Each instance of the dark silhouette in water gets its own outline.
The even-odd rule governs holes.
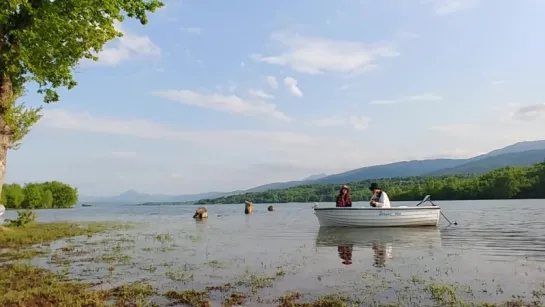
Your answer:
[[[245,211],[244,211],[247,215],[252,213],[253,209],[253,203],[249,201],[245,201]]]
[[[197,208],[195,213],[193,217],[193,218],[198,220],[207,219],[208,217],[207,209],[204,207],[201,207]]]
[[[373,251],[374,262],[373,266],[381,268],[385,266],[386,260],[388,256],[387,248],[385,244],[382,244],[374,242],[373,243],[372,247]]]
[[[352,260],[353,246],[352,244],[347,244],[349,245],[342,245],[338,246],[338,251],[339,257],[343,260],[342,263],[343,264],[348,265],[352,264]]]

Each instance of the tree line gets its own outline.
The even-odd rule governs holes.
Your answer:
[[[15,209],[32,209],[55,208],[71,208],[78,202],[78,189],[64,183],[56,181],[47,181],[49,182],[37,183],[28,183],[22,186],[18,184],[4,184],[3,187],[0,198],[0,203],[4,205],[6,208]]]
[[[377,182],[388,194],[391,200],[398,201],[413,201],[421,200],[425,195],[430,194],[434,200],[461,200],[545,198],[545,160],[530,167],[505,167],[480,175],[466,175],[431,177],[419,177],[391,178],[375,180],[367,180],[349,183],[352,201],[367,201],[371,196],[371,192],[368,188],[372,182]],[[312,185],[304,185],[278,190],[271,190],[263,192],[255,192],[209,199],[198,200],[197,204],[229,204],[242,203],[247,200],[257,203],[319,202],[334,202],[340,188],[340,184],[314,184]]]

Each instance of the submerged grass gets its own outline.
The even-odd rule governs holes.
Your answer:
[[[0,267],[0,274],[0,306],[10,307],[21,306],[72,306],[76,307],[83,306],[106,306],[106,301],[109,295],[105,292],[99,291],[89,291],[89,285],[64,280],[61,276],[52,273],[46,270],[37,268],[22,264],[11,264]]]
[[[178,304],[183,304],[196,307],[207,307],[212,305],[209,299],[209,294],[207,291],[187,290],[182,292],[178,292],[173,290],[170,290],[163,295]]]
[[[0,267],[0,274],[0,306],[8,307],[33,306],[78,307],[93,307],[111,306],[110,301],[115,300],[115,306],[153,306],[148,297],[157,294],[156,290],[150,285],[139,282],[126,284],[108,291],[98,290],[91,290],[92,284],[88,284],[67,280],[60,274],[55,274],[43,269],[37,268],[24,264],[10,264]]]
[[[101,222],[77,223],[56,223],[33,223],[19,227],[10,227],[8,230],[0,231],[0,248],[4,248],[17,249],[26,247],[37,244],[49,243],[61,239],[78,236],[87,235],[89,236],[98,233],[106,231],[127,229],[132,226],[128,224]]]

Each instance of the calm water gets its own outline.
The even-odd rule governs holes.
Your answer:
[[[146,279],[163,289],[199,289],[205,286],[229,282],[251,273],[273,275],[280,270],[288,274],[276,280],[272,287],[260,290],[261,303],[254,301],[248,305],[271,305],[267,301],[286,291],[299,291],[309,297],[336,292],[359,293],[368,298],[397,301],[407,287],[406,282],[419,280],[461,285],[465,289],[461,295],[467,300],[499,301],[517,296],[532,297],[532,293],[545,279],[545,200],[526,200],[522,201],[498,201],[436,202],[451,221],[459,224],[451,226],[442,218],[439,229],[320,229],[311,204],[277,204],[274,212],[267,212],[267,205],[256,204],[252,215],[244,215],[244,205],[208,205],[209,221],[197,222],[191,218],[197,206],[167,206],[99,205],[92,207],[61,210],[38,210],[39,221],[122,221],[141,222],[135,229],[121,233],[85,238],[71,242],[85,251],[79,257],[80,262],[64,268],[76,278],[93,281],[101,280],[113,285],[119,282]],[[120,238],[133,238],[115,243],[125,256],[122,260],[115,260],[116,269],[112,272],[112,260],[102,262],[97,260],[104,255],[112,254],[113,247],[103,242]],[[62,265],[48,258],[32,260],[37,264],[53,269],[63,269]],[[68,243],[60,242],[50,247],[54,250]],[[171,238],[160,240],[155,238],[159,233]],[[13,218],[14,212],[6,212],[6,218]],[[415,205],[399,202],[394,205]]]

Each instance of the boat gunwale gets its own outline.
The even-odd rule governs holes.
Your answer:
[[[379,210],[383,211],[384,210],[388,211],[393,210],[440,210],[440,206],[425,206],[423,207],[392,207],[388,208],[374,207],[332,207],[318,208],[314,208],[315,211],[341,210],[357,210],[355,211],[364,210],[371,210],[369,211]]]

